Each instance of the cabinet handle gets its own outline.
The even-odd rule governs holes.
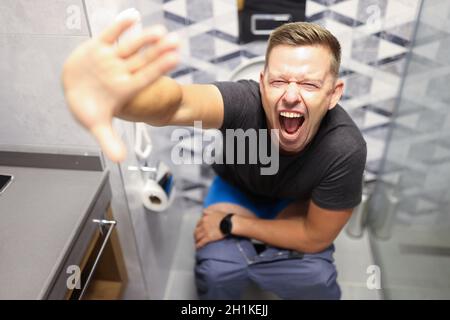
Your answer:
[[[106,234],[105,236],[102,244],[99,251],[86,280],[82,290],[78,299],[81,300],[84,295],[86,290],[88,287],[92,277],[95,271],[96,267],[109,239],[115,226],[116,226],[117,222],[113,220],[105,220],[93,219],[92,222],[97,223],[100,229],[100,234],[104,234],[105,232],[104,228],[107,228]]]

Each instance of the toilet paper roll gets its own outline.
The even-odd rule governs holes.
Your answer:
[[[171,173],[167,172],[157,181],[151,179],[147,180],[142,191],[142,200],[145,207],[150,210],[158,212],[166,210],[172,201],[174,192],[173,187],[173,177]]]

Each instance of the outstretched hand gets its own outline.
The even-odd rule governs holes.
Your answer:
[[[112,120],[139,91],[152,84],[160,77],[175,67],[180,59],[176,50],[178,46],[178,38],[174,35],[168,35],[164,27],[156,26],[146,29],[138,36],[116,44],[120,36],[133,25],[134,20],[129,19],[116,22],[107,29],[99,36],[88,41],[79,46],[70,56],[65,63],[62,76],[65,97],[71,111],[76,119],[94,135],[106,155],[112,160],[118,162],[124,160],[126,152],[124,144],[113,129]]]

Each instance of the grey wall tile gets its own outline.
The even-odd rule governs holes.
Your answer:
[[[208,0],[186,0],[186,9],[187,17],[192,20],[197,22],[208,19],[209,18],[213,18],[213,6],[212,1]]]
[[[36,1],[28,0],[4,0],[0,2],[0,21],[3,21],[0,25],[0,34],[4,33],[17,34],[36,34],[59,35],[79,35],[88,36],[88,30],[83,5],[81,0],[57,0],[59,1],[45,0]]]
[[[113,22],[115,18],[120,12],[129,8],[136,8],[141,14],[144,27],[162,22],[162,5],[156,1],[144,0],[117,0],[113,1],[107,0],[85,0],[86,7],[92,32],[94,36],[99,34],[102,30]]]
[[[0,142],[4,144],[58,145],[75,145],[92,147],[96,145],[92,138],[76,123],[65,104],[60,80],[62,67],[65,59],[71,50],[88,38],[81,37],[18,35],[0,35],[0,70],[3,79],[0,83],[1,106],[0,111]]]
[[[376,62],[377,60],[380,38],[373,36],[365,36],[367,37],[362,37],[353,41],[352,46],[352,55],[351,53],[352,58],[358,61],[366,63],[372,62]]]

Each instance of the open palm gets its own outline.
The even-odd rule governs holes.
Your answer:
[[[114,24],[98,37],[85,42],[72,53],[65,63],[62,76],[65,97],[70,109],[77,120],[95,136],[107,156],[114,161],[122,161],[125,156],[125,148],[122,142],[112,128],[112,118],[141,90],[155,82],[158,78],[176,66],[178,62],[178,55],[176,51],[178,44],[177,38],[172,35],[167,36],[164,27],[158,26],[147,29],[140,35],[117,44],[118,38],[135,22],[131,20],[122,20]]]

